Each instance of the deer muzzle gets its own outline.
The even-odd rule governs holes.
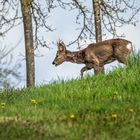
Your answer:
[[[58,64],[54,61],[51,63],[56,66],[60,65]]]

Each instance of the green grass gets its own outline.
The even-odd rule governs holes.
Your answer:
[[[60,140],[129,140],[140,140],[140,71],[140,59],[139,55],[136,55],[131,58],[128,67],[118,68],[108,74],[104,75],[92,76],[87,76],[82,79],[55,82],[51,84],[29,89],[15,90],[11,90],[3,91],[3,93],[0,93],[0,140]]]

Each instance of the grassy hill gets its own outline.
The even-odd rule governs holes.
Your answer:
[[[69,140],[136,140],[140,140],[140,59],[139,55],[136,55],[131,58],[128,66],[123,68],[118,68],[112,72],[108,74],[104,75],[92,76],[87,76],[82,79],[55,82],[49,85],[45,85],[43,86],[30,89],[15,90],[11,90],[3,91],[0,95],[0,140]]]

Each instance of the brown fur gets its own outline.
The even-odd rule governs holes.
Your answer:
[[[58,65],[62,64],[65,61],[69,61],[69,62],[81,64],[82,63],[86,65],[86,66],[81,69],[81,76],[83,76],[83,72],[92,68],[96,70],[96,71],[100,71],[100,70],[105,64],[110,63],[116,60],[117,60],[122,63],[127,64],[127,61],[130,54],[132,50],[132,44],[130,41],[123,39],[109,39],[111,40],[107,40],[97,43],[93,43],[88,45],[88,47],[82,50],[74,52],[72,52],[68,50],[66,50],[66,48],[65,44],[61,41],[57,44],[58,48],[57,54],[55,60],[54,58],[53,64],[57,66]]]

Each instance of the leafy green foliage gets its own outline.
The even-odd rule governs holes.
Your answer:
[[[121,139],[126,140],[131,139],[136,140],[140,138],[140,130],[139,132],[140,124],[140,79],[139,75],[140,71],[140,55],[134,55],[130,60],[127,67],[121,67],[105,75],[92,76],[86,76],[85,78],[81,79],[66,81],[61,81],[39,87],[28,89],[5,91],[0,94],[0,138],[4,140],[7,139],[12,140],[21,139],[33,139],[37,140],[40,139],[44,140],[48,139],[57,140],[79,140],[77,139],[86,140],[119,140]]]

